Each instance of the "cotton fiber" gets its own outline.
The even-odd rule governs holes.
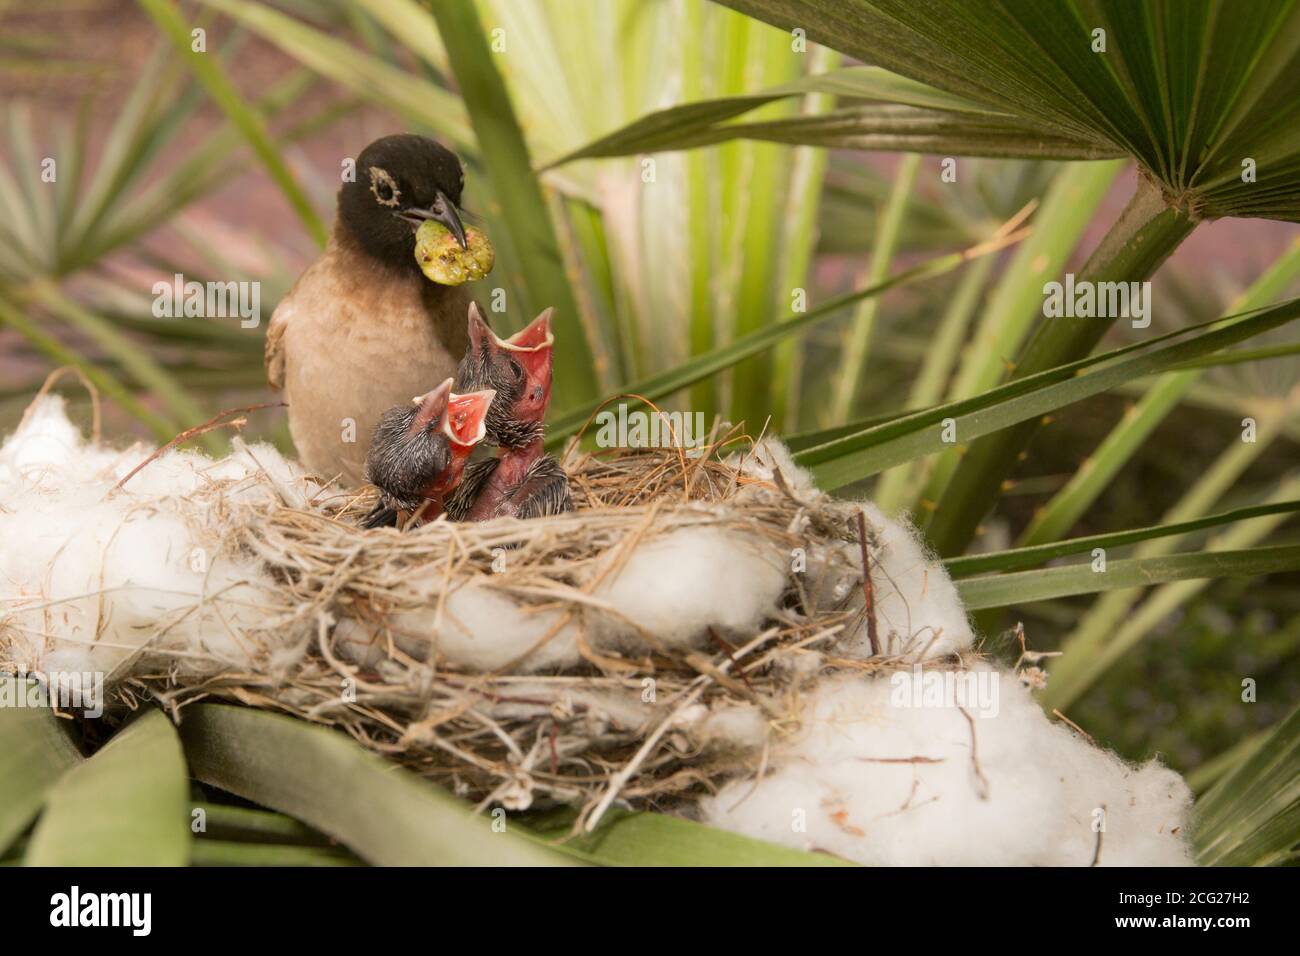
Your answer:
[[[1015,674],[984,667],[965,673],[934,671],[920,676],[908,670],[875,677],[842,676],[822,682],[802,703],[800,731],[773,746],[767,772],[758,780],[738,779],[701,804],[703,820],[713,825],[796,848],[823,851],[868,865],[1064,866],[1185,865],[1191,862],[1185,829],[1192,796],[1179,775],[1153,761],[1137,768],[1098,748],[1061,723],[1049,719]],[[997,690],[945,697],[942,691],[930,696],[917,689],[927,680],[942,689],[944,675],[964,680],[982,671]]]

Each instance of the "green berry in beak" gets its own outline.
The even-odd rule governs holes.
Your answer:
[[[433,282],[448,286],[456,286],[485,277],[494,267],[495,255],[493,247],[484,233],[472,226],[465,229],[466,248],[462,248],[455,236],[446,226],[433,220],[426,220],[417,229],[416,236],[415,257],[423,274]]]

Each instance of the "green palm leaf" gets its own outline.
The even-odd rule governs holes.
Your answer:
[[[1217,0],[1141,3],[1124,0],[1007,0],[994,4],[976,0],[856,0],[851,4],[808,0],[722,0],[727,5],[786,29],[803,28],[810,39],[986,107],[1085,141],[1105,143],[1134,157],[1162,188],[1168,200],[1198,217],[1251,216],[1295,220],[1300,217],[1300,9],[1296,2],[1234,4]],[[1244,158],[1257,162],[1255,182],[1242,182]]]
[[[729,344],[692,357],[676,367],[629,384],[617,394],[587,405],[557,419],[547,426],[547,445],[556,447],[566,438],[578,432],[602,406],[617,397],[628,396],[630,406],[644,399],[653,401],[676,392],[753,356],[764,352],[790,336],[801,333],[842,313],[845,307],[892,289],[923,281],[949,272],[966,262],[990,253],[996,246],[986,245],[962,252],[940,256],[895,274],[884,280],[834,298],[805,312],[793,314],[736,339]]]
[[[521,306],[527,317],[554,306],[556,335],[564,346],[555,353],[554,389],[557,407],[565,409],[591,398],[597,391],[590,344],[581,322],[577,301],[567,279],[564,259],[539,180],[531,169],[528,150],[513,107],[473,4],[433,4],[432,10],[467,107],[498,208],[509,212],[501,218],[523,279],[519,285],[526,298]]]
[[[624,866],[851,866],[849,862],[826,854],[802,852],[668,815],[648,812],[634,813],[615,809],[607,812],[594,833],[581,833],[567,841],[566,846],[603,865]],[[528,827],[543,837],[558,839],[569,837],[574,817],[573,811],[566,809],[548,813],[529,820]]]
[[[1008,115],[984,108],[967,98],[950,94],[877,67],[851,67],[824,74],[809,76],[758,92],[687,103],[646,115],[548,163],[546,169],[585,158],[622,156],[711,145],[740,137],[819,146],[903,150],[935,152],[947,143],[964,155],[1053,155],[1059,158],[1096,158],[1119,155],[1119,151],[1098,142],[1072,139],[1057,131],[1046,133]],[[882,105],[846,108],[817,116],[790,117],[779,121],[734,124],[727,121],[777,101],[810,93],[832,94],[848,100],[877,101]]]
[[[219,60],[205,53],[193,51],[190,28],[170,0],[138,0],[172,42],[212,98],[241,132],[317,243],[324,247],[328,231],[270,139],[263,116],[243,101],[223,69]]]
[[[1193,836],[1200,865],[1244,866],[1294,862],[1300,831],[1300,708],[1297,708],[1207,793],[1196,803]]]
[[[1090,563],[963,579],[955,583],[968,611],[1022,604],[1057,598],[1188,580],[1249,577],[1300,569],[1300,546],[1279,546],[1236,550],[1113,560],[1107,562],[1105,571],[1094,571]]]
[[[1091,551],[1097,548],[1116,548],[1151,539],[1185,534],[1266,515],[1290,514],[1300,510],[1300,501],[1286,501],[1258,505],[1222,512],[1191,520],[1122,531],[1094,535],[1057,542],[949,559],[943,563],[953,578],[963,578],[994,571],[1009,571],[1036,566],[1061,557]]]
[[[365,860],[378,865],[554,865],[572,861],[569,857],[514,831],[496,832],[486,819],[476,818],[452,796],[367,752],[342,734],[289,717],[225,705],[200,704],[186,708],[180,732],[191,771],[198,780],[291,815],[340,840]]]
[[[1300,318],[1300,299],[1236,320],[1218,330],[1206,330],[1223,320],[1216,320],[1008,382],[972,398],[948,403],[904,416],[821,445],[803,449],[795,455],[796,462],[810,469],[822,488],[837,489],[892,466],[951,447],[941,427],[945,420],[952,421],[957,441],[964,441],[1033,421],[1050,412],[1142,376],[1161,371]],[[1161,344],[1196,331],[1191,341]]]
[[[162,710],[149,710],[129,724],[96,753],[66,772],[49,791],[45,808],[28,847],[25,862],[30,865],[87,866],[182,866],[189,860],[188,780],[176,730]]]
[[[0,855],[6,851],[37,815],[49,791],[61,777],[82,759],[53,710],[33,697],[34,681],[3,674],[0,678],[0,697],[7,702],[0,709]],[[20,700],[36,706],[19,706]]]

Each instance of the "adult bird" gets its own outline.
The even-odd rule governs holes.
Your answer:
[[[269,384],[285,394],[291,431],[301,462],[317,475],[353,486],[362,482],[369,443],[382,413],[435,382],[453,375],[467,344],[465,317],[470,299],[465,287],[440,286],[423,278],[414,254],[416,228],[429,218],[443,224],[465,247],[465,233],[458,210],[464,185],[463,165],[453,153],[429,138],[401,133],[376,140],[360,152],[353,175],[339,189],[334,230],[322,256],[305,271],[272,315],[266,335],[265,360]]]
[[[500,446],[500,455],[469,464],[461,482],[446,500],[446,513],[451,520],[486,520],[507,515],[526,519],[573,510],[567,477],[556,459],[544,453],[544,418],[551,394],[554,337],[549,326],[553,309],[544,310],[529,326],[507,339],[500,339],[488,326],[473,303],[469,309],[469,347],[458,371],[455,385],[462,390],[491,388],[496,394],[487,412],[485,443]]]

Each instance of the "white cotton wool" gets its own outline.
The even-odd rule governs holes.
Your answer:
[[[868,527],[874,530],[872,581],[878,640],[885,655],[901,655],[912,662],[950,655],[970,647],[974,641],[974,633],[955,587],[942,565],[928,554],[914,529],[908,524],[887,518],[873,502],[863,501],[854,506],[863,509]],[[864,621],[839,646],[847,656],[870,657],[869,635]],[[853,607],[864,606],[865,596],[859,588],[853,599]]]
[[[873,540],[872,595],[881,654],[911,661],[931,660],[957,653],[972,646],[975,636],[955,587],[941,564],[930,554],[909,522],[889,518],[871,501],[836,503],[846,516],[860,509]],[[860,611],[865,605],[861,568],[861,546],[855,542],[839,542],[828,545],[812,543],[807,550],[804,589],[818,608],[839,607]],[[774,482],[777,475],[796,498],[809,503],[821,497],[809,473],[796,465],[784,445],[773,439],[763,439],[743,459],[743,468],[755,477]],[[842,656],[864,658],[872,655],[866,618],[862,614],[839,641],[836,652]],[[742,465],[742,456],[733,456],[733,464]]]
[[[1187,865],[1192,861],[1185,835],[1192,794],[1178,775],[1154,762],[1134,768],[1047,717],[1013,673],[981,667],[997,694],[955,699],[968,706],[926,705],[913,691],[912,675],[834,678],[821,684],[803,701],[800,734],[773,747],[769,769],[762,780],[738,779],[701,804],[704,819],[710,824],[794,848],[822,850],[867,865],[1091,865],[1096,854],[1098,865]],[[946,672],[927,671],[927,680]],[[1105,821],[1100,837],[1094,826]]]
[[[257,632],[268,615],[281,613],[275,590],[256,561],[222,546],[204,498],[195,494],[221,480],[235,482],[222,490],[226,504],[266,493],[241,489],[240,481],[257,471],[254,454],[289,485],[302,478],[273,448],[241,449],[220,463],[194,452],[170,452],[150,462],[121,489],[113,487],[151,452],[140,446],[121,452],[86,444],[67,416],[61,396],[38,398],[18,430],[0,448],[0,660],[24,670],[99,672],[111,683],[127,660],[143,646],[171,651],[182,665],[203,657],[247,667],[256,652],[248,635]],[[283,644],[290,634],[264,635],[271,645]]]
[[[533,610],[485,585],[466,584],[447,595],[441,625],[435,632],[434,641],[441,658],[455,665],[477,670],[495,670],[516,661],[520,671],[534,671],[574,665],[580,660],[576,642],[577,630],[572,621],[564,623],[562,612]]]
[[[769,721],[761,709],[753,704],[738,704],[709,709],[701,706],[699,714],[692,714],[687,726],[693,738],[704,745],[722,748],[757,751],[764,745],[769,733]]]
[[[388,656],[388,640],[414,660],[439,662],[467,670],[492,671],[511,665],[514,672],[525,673],[575,666],[582,659],[577,646],[578,628],[574,619],[564,620],[564,613],[549,609],[535,610],[485,584],[470,582],[447,593],[439,613],[440,594],[432,589],[422,606],[392,611],[384,615],[382,626],[369,626],[346,617],[339,621],[333,637],[345,658],[372,668]]]
[[[656,641],[672,646],[702,645],[708,642],[708,627],[727,633],[750,631],[773,613],[788,584],[788,556],[761,536],[713,526],[686,527],[637,544],[631,555],[612,554],[610,560],[622,562],[595,588],[594,597],[619,611],[617,615],[598,612],[597,642],[639,654],[655,647],[654,641],[647,641],[641,632],[649,632]]]
[[[712,526],[684,528],[636,543],[630,554],[612,551],[608,561],[617,563],[593,590],[591,601],[565,619],[566,611],[532,608],[486,583],[470,582],[447,593],[439,614],[439,592],[431,589],[425,606],[388,613],[383,628],[403,651],[423,661],[435,650],[440,661],[472,670],[496,670],[506,666],[523,673],[572,667],[583,661],[577,642],[583,632],[592,651],[613,650],[640,656],[662,646],[705,646],[710,626],[722,633],[750,631],[773,613],[788,584],[781,553],[760,536]],[[344,651],[357,662],[374,664],[378,645],[362,627],[342,631]]]

